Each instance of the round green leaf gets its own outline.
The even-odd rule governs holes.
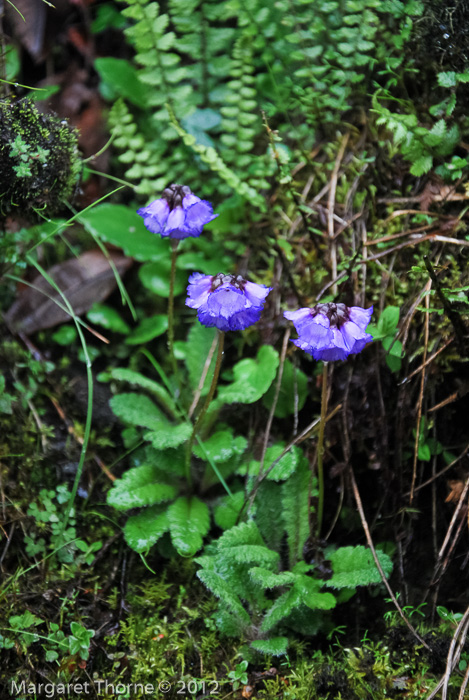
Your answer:
[[[103,327],[114,332],[125,334],[130,331],[128,324],[123,320],[118,312],[112,307],[102,304],[95,303],[87,314],[87,317],[90,322]]]
[[[132,331],[125,341],[127,344],[134,345],[145,343],[165,333],[168,327],[168,317],[164,314],[158,314],[143,320],[136,329]]]
[[[201,547],[203,542],[203,538],[207,533],[209,529],[209,511],[207,505],[195,497],[180,497],[173,503],[169,507],[167,512],[172,542],[179,554],[183,556],[193,556]]]
[[[170,276],[171,262],[169,257],[154,262],[148,263],[142,266],[139,271],[139,276],[143,285],[153,293],[163,297],[169,297]],[[181,294],[187,285],[187,275],[183,272],[177,270],[175,275],[174,292],[175,295]]]
[[[124,534],[127,544],[135,551],[140,553],[146,551],[157,542],[160,538],[169,528],[169,524],[166,511],[161,512],[161,507],[155,506],[146,509],[136,515],[130,516],[127,521],[124,528]]]
[[[138,261],[152,261],[164,258],[170,260],[170,242],[158,235],[150,233],[144,226],[142,217],[137,214],[135,209],[117,204],[104,203],[82,213],[77,217],[89,233],[103,241],[111,243],[123,249],[125,253]]]
[[[286,360],[284,366],[281,385],[277,403],[274,415],[279,418],[283,418],[294,413],[295,409],[299,411],[303,406],[306,399],[308,378],[302,371],[298,369],[288,360]],[[274,382],[263,398],[263,403],[269,410],[272,406],[276,391],[276,382]]]
[[[108,504],[120,510],[127,510],[134,507],[151,505],[172,499],[177,493],[176,488],[172,485],[156,482],[156,478],[161,478],[161,474],[157,468],[153,465],[142,465],[129,470],[119,479],[115,481],[112,488],[108,493],[107,500]]]

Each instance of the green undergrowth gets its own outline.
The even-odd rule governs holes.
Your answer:
[[[392,617],[379,636],[371,635],[363,628],[353,636],[338,627],[319,645],[297,636],[286,657],[266,656],[247,651],[243,638],[233,641],[220,634],[215,627],[216,605],[194,576],[194,563],[174,560],[166,564],[164,573],[137,583],[145,570],[136,561],[130,562],[134,573],[123,598],[123,592],[118,582],[109,589],[106,573],[112,563],[112,548],[108,557],[78,583],[66,585],[48,575],[46,601],[29,612],[35,599],[43,597],[33,580],[28,584],[18,581],[13,591],[21,600],[28,591],[28,599],[22,615],[11,615],[8,610],[19,610],[12,591],[3,599],[0,642],[5,663],[2,674],[5,687],[14,679],[17,687],[24,681],[26,689],[44,681],[57,684],[94,683],[102,698],[160,698],[159,683],[168,698],[197,697],[202,693],[224,696],[301,700],[380,700],[384,698],[419,697],[430,690],[443,671],[454,624],[430,631],[421,624],[419,629],[429,649],[418,643],[409,631]],[[456,698],[457,687],[450,684],[448,698]],[[17,697],[44,697],[31,691]],[[75,696],[58,692],[57,699]]]

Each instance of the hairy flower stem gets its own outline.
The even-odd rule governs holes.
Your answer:
[[[213,398],[217,385],[222,362],[225,332],[218,331],[218,345],[216,361],[212,380],[209,391],[204,404],[195,422],[190,439],[187,446],[185,472],[187,481],[189,486],[192,486],[191,459],[193,445],[199,428]]]
[[[172,249],[171,256],[171,262],[170,281],[168,305],[168,347],[174,376],[178,379],[179,378],[176,358],[174,351],[174,286],[176,270],[177,253],[177,249],[179,241],[172,239],[171,244]]]
[[[321,412],[317,450],[317,465],[318,487],[318,498],[317,521],[316,525],[317,529],[317,538],[320,538],[322,524],[324,505],[324,479],[323,464],[324,442],[324,436],[327,413],[328,377],[328,362],[323,363],[322,383]]]

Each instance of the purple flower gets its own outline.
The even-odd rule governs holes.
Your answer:
[[[212,205],[208,201],[202,200],[191,192],[189,187],[176,184],[172,184],[164,190],[161,198],[154,201],[146,207],[138,209],[137,213],[144,219],[144,224],[150,232],[175,239],[182,239],[188,237],[198,237],[202,231],[204,226],[219,215],[213,213]]]
[[[188,294],[185,305],[198,310],[198,320],[207,327],[215,327],[222,331],[245,329],[258,321],[266,298],[272,288],[247,281],[240,276],[219,274],[212,276],[194,273],[189,277]]]
[[[344,360],[351,354],[356,354],[362,351],[367,343],[372,341],[373,337],[365,332],[373,311],[373,307],[366,309],[359,307],[349,307],[341,303],[323,303],[311,308],[302,308],[296,311],[284,312],[285,318],[293,321],[299,336],[300,337],[292,342],[317,360],[329,361]]]

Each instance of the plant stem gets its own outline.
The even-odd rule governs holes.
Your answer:
[[[170,281],[168,305],[168,345],[173,372],[176,378],[178,378],[178,371],[176,359],[174,351],[174,286],[176,270],[177,250],[179,241],[172,239],[171,244],[172,249],[171,256],[171,262]]]
[[[188,445],[186,455],[186,466],[185,464],[186,477],[190,487],[192,484],[192,478],[190,466],[191,462],[192,449],[198,429],[206,413],[215,393],[217,385],[223,356],[224,338],[224,332],[218,330],[218,345],[216,361],[212,380],[209,391],[204,404],[196,419]]]
[[[323,362],[322,384],[321,407],[321,412],[317,450],[317,465],[318,487],[318,499],[317,522],[317,537],[319,540],[321,531],[324,506],[324,479],[323,464],[324,442],[324,436],[327,412],[327,400],[328,388],[327,384],[328,374],[328,362]]]

